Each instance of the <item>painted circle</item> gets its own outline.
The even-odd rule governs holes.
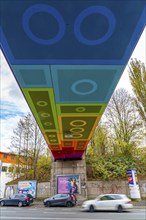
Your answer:
[[[56,135],[50,134],[49,137],[52,138],[56,137]]]
[[[70,125],[73,126],[80,127],[81,126],[85,126],[86,125],[86,121],[82,120],[74,120],[70,122]]]
[[[46,112],[40,114],[42,115],[40,116],[45,117],[50,117],[50,114],[48,113],[44,113]]]
[[[70,132],[76,133],[79,133],[84,132],[84,128],[76,127],[78,128],[72,128],[71,127]]]
[[[28,37],[32,40],[40,44],[47,45],[49,45],[57,43],[63,36],[65,32],[65,23],[62,16],[55,8],[45,4],[37,4],[30,7],[24,12],[23,16],[23,20],[22,22],[23,28]],[[56,20],[58,24],[59,28],[58,32],[53,38],[49,39],[44,39],[40,38],[33,33],[32,32],[29,23],[31,17],[36,13],[38,13],[39,12],[43,12],[51,14]]]
[[[74,28],[74,32],[77,39],[82,43],[86,45],[97,45],[102,43],[109,39],[113,33],[115,28],[116,23],[115,18],[115,17],[112,12],[112,11],[107,8],[103,6],[91,6],[82,11],[78,16],[75,21]],[[102,37],[95,40],[90,40],[85,37],[81,32],[81,25],[84,20],[87,16],[91,15],[93,14],[101,14],[107,18],[109,25],[107,32]],[[91,25],[93,26],[92,23]]]
[[[37,104],[39,106],[44,107],[48,105],[49,104],[45,101],[38,101]]]
[[[82,112],[86,111],[86,108],[84,107],[79,107],[75,108],[75,111],[78,112]]]
[[[95,81],[87,79],[81,79],[83,80],[79,80],[72,84],[71,88],[73,92],[77,94],[78,95],[87,95],[91,94],[97,90],[97,85]],[[81,85],[79,84],[85,84],[83,83],[87,83],[91,85],[92,87],[89,91],[85,92],[81,92],[77,90],[77,86]]]
[[[54,143],[58,141],[55,139],[49,139],[51,140],[49,141]]]
[[[73,138],[80,138],[84,135],[81,134],[72,134]]]
[[[51,122],[45,122],[44,125],[49,126],[53,125],[52,124]]]

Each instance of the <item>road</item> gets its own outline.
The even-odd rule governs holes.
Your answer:
[[[1,207],[0,210],[0,219],[3,220],[96,220],[146,220],[146,209],[133,209],[132,211],[128,212],[121,213],[113,212],[98,212],[92,213],[81,211],[81,209],[77,207],[71,208],[62,207],[52,208],[39,208],[35,207],[35,208],[31,207],[20,207],[22,208],[16,207]]]

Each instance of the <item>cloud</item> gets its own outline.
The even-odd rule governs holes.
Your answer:
[[[17,105],[14,105],[16,104],[11,102],[5,101],[1,101],[1,112],[0,119],[1,119],[5,120],[11,118],[15,118],[17,116],[23,116],[26,114],[22,111],[18,111],[18,109]]]
[[[11,151],[8,149],[11,145],[11,138],[13,135],[13,131],[17,126],[17,124],[21,118],[21,116],[17,115],[15,117],[11,117],[4,119],[1,120],[1,132],[0,147],[0,151],[7,152]]]
[[[0,53],[1,67],[1,82],[0,80],[1,86],[1,98],[2,102],[1,104],[8,102],[10,106],[10,102],[11,103],[20,109],[20,108],[23,109],[24,113],[25,112],[31,111],[30,110],[26,101],[15,79],[8,64],[7,63],[1,51]]]
[[[7,152],[8,150],[9,152],[8,147],[10,147],[11,142],[11,138],[13,134],[13,130],[17,127],[17,124],[21,118],[22,117],[30,112],[30,110],[26,101],[14,77],[9,66],[8,65],[1,51],[0,53],[0,61],[1,69],[0,88],[1,86],[0,96],[1,100],[0,105],[1,112],[0,116],[1,124],[0,123],[1,129],[1,134],[0,141],[1,151]]]

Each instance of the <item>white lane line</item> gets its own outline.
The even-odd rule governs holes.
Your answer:
[[[56,212],[55,214],[68,214],[66,215],[71,214],[75,214],[75,212],[67,212],[69,213],[63,212]],[[53,212],[47,211],[49,212],[42,212],[45,214],[53,214],[55,213]]]
[[[18,220],[16,219],[20,220],[18,219],[24,220],[22,219],[27,220],[27,219],[30,220],[38,220],[36,219],[41,220],[65,220],[65,218],[57,218],[55,217],[56,218],[50,217],[52,218],[38,217],[11,217],[3,216],[2,215],[1,220],[6,219],[13,219]],[[66,218],[68,220],[78,220],[75,218]],[[86,220],[86,218],[80,218],[80,220]],[[95,218],[93,219],[87,218],[87,220],[95,220]],[[98,220],[108,220],[106,219],[99,219],[98,217]]]

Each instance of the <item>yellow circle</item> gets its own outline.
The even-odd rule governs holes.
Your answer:
[[[55,139],[50,139],[50,142],[54,142],[53,143],[58,141]]]
[[[42,115],[40,116],[45,117],[50,117],[50,114],[48,113],[44,113],[46,112],[40,114]]]
[[[75,121],[71,121],[70,124],[71,126],[75,126],[78,127],[86,125],[86,121],[80,120],[73,120]],[[74,124],[77,122],[82,122],[82,124]]]
[[[53,125],[52,124],[52,122],[45,122],[44,125],[49,126]]]
[[[80,138],[84,135],[81,134],[72,134],[73,138]]]
[[[84,107],[78,107],[74,110],[76,110],[76,112],[83,112],[87,109]]]
[[[76,127],[78,128],[72,128],[71,127],[70,132],[76,133],[80,133],[84,132],[84,128],[80,128]],[[76,132],[76,130],[77,130],[77,131]]]
[[[50,134],[49,137],[52,138],[56,136],[57,135]]]
[[[37,105],[43,107],[48,105],[49,104],[45,101],[39,101],[38,100]]]

